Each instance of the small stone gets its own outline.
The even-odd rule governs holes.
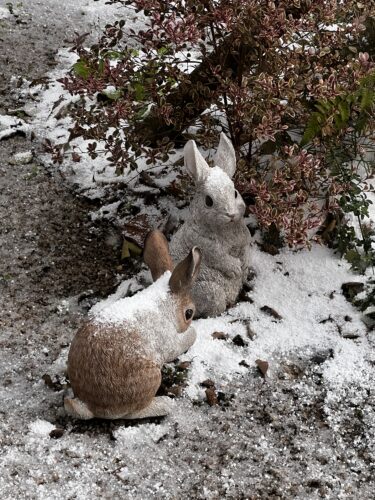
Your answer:
[[[220,340],[227,340],[228,338],[228,334],[226,334],[223,332],[213,332],[211,336],[212,336],[212,338]]]
[[[62,437],[64,433],[64,429],[62,428],[54,428],[49,434],[50,438],[57,439],[61,438]]]

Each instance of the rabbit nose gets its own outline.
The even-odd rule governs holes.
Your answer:
[[[232,220],[234,220],[236,217],[236,213],[230,213],[232,214],[228,214],[228,217]]]

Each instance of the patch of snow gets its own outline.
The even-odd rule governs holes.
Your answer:
[[[145,448],[158,442],[161,438],[167,434],[170,428],[170,424],[166,423],[159,425],[153,424],[151,423],[146,426],[118,428],[114,433],[114,436],[117,440],[119,445],[126,449],[129,448],[138,447]]]
[[[169,284],[169,280],[171,275],[170,271],[166,271],[157,281],[147,288],[137,293],[131,297],[126,297],[115,301],[102,308],[96,308],[91,314],[95,322],[105,324],[120,324],[126,321],[132,321],[138,318],[142,314],[149,312],[156,312],[162,301],[166,299],[170,293]]]
[[[8,18],[12,15],[11,14],[8,8],[2,7],[0,7],[0,20]]]
[[[29,126],[22,119],[7,115],[0,115],[0,140],[5,139],[14,135],[19,132],[26,134],[29,130]]]
[[[55,428],[55,426],[49,422],[41,419],[39,419],[29,424],[29,428],[31,433],[41,436],[48,436],[51,431]]]

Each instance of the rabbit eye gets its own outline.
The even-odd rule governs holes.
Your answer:
[[[236,189],[235,194],[235,198],[239,197],[238,196],[238,192]]]
[[[212,207],[213,205],[213,199],[209,196],[207,194],[205,201],[207,207]]]
[[[185,312],[185,318],[187,321],[191,319],[193,317],[194,311],[191,309],[187,309]]]

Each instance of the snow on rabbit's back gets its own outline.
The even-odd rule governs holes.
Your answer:
[[[215,159],[215,166],[210,168],[199,151],[193,139],[187,142],[184,151],[185,168],[196,183],[196,193],[191,202],[187,219],[173,237],[171,243],[171,253],[173,258],[181,258],[192,245],[198,245],[202,252],[202,263],[200,275],[193,288],[192,294],[199,316],[216,316],[224,312],[227,307],[234,304],[242,287],[248,276],[251,237],[244,220],[245,204],[241,196],[235,188],[232,178],[236,169],[236,155],[231,141],[222,132]]]
[[[120,299],[92,316],[86,324],[78,331],[71,344],[68,359],[68,373],[75,398],[66,398],[64,402],[66,411],[75,418],[88,419],[96,417],[109,419],[124,418],[132,419],[166,415],[171,411],[172,400],[167,397],[154,397],[161,383],[161,368],[163,363],[171,361],[187,350],[195,341],[196,333],[191,324],[195,309],[190,292],[199,271],[201,254],[197,247],[193,247],[185,258],[174,268],[165,237],[158,231],[152,231],[145,240],[144,261],[150,268],[154,282],[150,287],[129,298]]]

